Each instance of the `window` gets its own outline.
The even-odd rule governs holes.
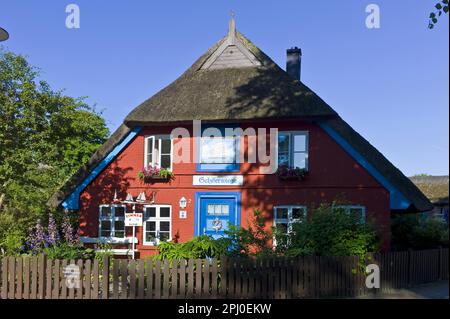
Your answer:
[[[340,206],[335,206],[333,207],[333,211],[342,211],[346,213],[350,214],[353,216],[362,223],[365,223],[365,208],[364,206],[354,205],[338,205]]]
[[[213,126],[207,126],[202,128],[202,135],[199,141],[199,162],[197,165],[197,171],[226,172],[230,172],[239,171],[239,136],[234,131],[237,125],[231,124],[218,124]]]
[[[144,245],[156,245],[162,241],[167,241],[171,239],[171,206],[167,205],[145,205],[144,208]]]
[[[212,164],[227,164],[234,163],[236,158],[235,145],[235,138],[230,136],[226,137],[201,137],[201,163]]]
[[[307,211],[305,206],[276,206],[274,209],[274,226],[279,232],[288,234],[292,232],[292,227],[294,223],[300,222],[306,218],[306,213]]]
[[[304,169],[308,168],[308,132],[280,132],[278,135],[278,166],[282,166],[285,165],[291,167]]]
[[[145,139],[145,158],[144,162],[146,167],[150,165],[156,165],[161,168],[172,169],[172,143],[170,135],[158,135],[154,136],[147,136]]]
[[[99,228],[99,237],[116,238],[125,238],[125,225],[124,221],[125,217],[126,207],[125,205],[100,205]]]
[[[227,204],[208,204],[207,207],[207,215],[214,216],[220,216],[218,215],[224,216],[228,216],[229,214],[229,205]]]

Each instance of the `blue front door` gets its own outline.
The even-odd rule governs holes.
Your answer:
[[[228,194],[216,194],[202,193],[198,195],[197,206],[197,216],[198,218],[197,223],[196,235],[201,235],[206,234],[217,238],[223,236],[225,230],[229,229],[229,224],[240,225],[240,219],[239,209],[240,201],[236,193]]]

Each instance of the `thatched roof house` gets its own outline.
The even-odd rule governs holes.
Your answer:
[[[197,119],[206,121],[239,122],[273,119],[300,119],[319,123],[323,129],[334,134],[341,144],[345,144],[353,157],[359,157],[360,164],[374,172],[377,179],[382,180],[386,188],[391,189],[391,198],[400,197],[407,205],[401,208],[410,211],[426,211],[432,209],[432,205],[425,195],[398,169],[365,139],[348,125],[329,105],[298,79],[292,78],[253,43],[234,29],[233,19],[228,34],[214,45],[191,66],[188,70],[172,83],[131,111],[122,124],[112,135],[108,141],[93,154],[92,158],[57,191],[49,201],[49,205],[57,208],[95,169],[135,128],[142,127],[184,123]],[[226,55],[236,53],[242,56],[235,67],[227,67],[231,61],[226,59]]]
[[[434,205],[449,205],[449,175],[444,176],[416,176],[410,177],[411,181],[421,190]]]

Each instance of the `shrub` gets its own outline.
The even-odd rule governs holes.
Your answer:
[[[293,231],[289,234],[281,233],[275,229],[276,247],[277,251],[288,256],[311,255],[334,256],[358,256],[363,259],[368,252],[375,252],[379,250],[379,239],[372,225],[361,223],[359,217],[351,215],[342,210],[333,210],[332,205],[327,205],[323,204],[312,212],[309,222],[305,217],[297,223],[293,224]]]
[[[225,231],[225,237],[218,239],[221,244],[221,246],[226,247],[225,252],[228,256],[253,256],[260,257],[272,255],[274,252],[271,243],[273,236],[272,231],[266,228],[266,218],[259,210],[255,209],[253,212],[253,216],[249,223],[248,228],[240,227],[230,224],[229,229]]]
[[[64,216],[59,228],[52,214],[49,214],[48,219],[48,226],[45,228],[39,219],[34,228],[30,228],[28,236],[22,251],[25,253],[35,254],[44,253],[51,259],[90,259],[94,257],[94,251],[91,249],[85,249],[79,240],[79,230],[74,230],[68,217]]]
[[[2,255],[15,256],[20,255],[24,248],[23,245],[24,242],[26,237],[24,233],[19,229],[15,228],[10,228],[5,234],[5,235],[0,243],[0,247],[2,252]]]
[[[196,237],[191,240],[184,243],[167,242],[161,242],[158,246],[158,250],[159,254],[154,256],[155,259],[163,260],[166,259],[172,260],[175,259],[208,258],[218,258],[225,253],[226,248],[222,245],[220,241],[216,240],[212,237],[207,235],[202,235]]]
[[[331,205],[323,205],[314,211],[309,221],[305,217],[293,226],[293,232],[286,234],[274,228],[268,230],[266,226],[266,219],[259,210],[255,210],[247,228],[230,225],[224,237],[218,239],[205,235],[199,236],[185,243],[161,242],[158,246],[159,255],[153,257],[160,260],[166,259],[218,258],[222,255],[237,257],[261,257],[275,255],[283,255],[293,257],[301,255],[346,256],[359,256],[362,260],[368,252],[376,252],[379,248],[379,239],[376,232],[370,224],[362,224],[359,217],[352,216],[341,210],[334,211]],[[274,249],[272,243],[273,236],[276,240],[276,248]]]
[[[109,258],[110,259],[112,258],[114,254],[113,251],[113,246],[109,243],[104,243],[106,244],[102,244],[96,245],[95,258],[96,259],[101,263],[103,262],[103,257],[105,256]]]
[[[92,259],[94,256],[94,249],[85,249],[82,245],[74,246],[70,244],[65,242],[61,242],[61,243],[44,248],[42,251],[48,258],[53,259]]]
[[[438,248],[439,246],[448,247],[449,239],[449,232],[447,223],[443,220],[421,216],[416,214],[411,215],[397,215],[392,220],[392,246],[393,250],[420,249],[427,249]]]

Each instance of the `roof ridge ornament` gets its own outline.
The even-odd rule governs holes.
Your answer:
[[[235,43],[236,27],[234,18],[235,14],[232,10],[230,13],[230,17],[228,35],[228,43],[232,45],[232,44],[236,44]]]

